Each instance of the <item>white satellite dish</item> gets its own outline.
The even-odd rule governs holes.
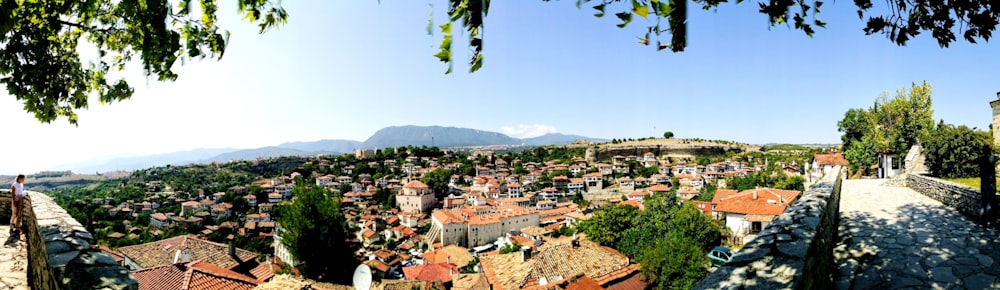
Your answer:
[[[360,290],[368,290],[371,288],[372,280],[371,270],[367,265],[361,264],[356,269],[354,273],[353,280],[353,285],[355,289]]]

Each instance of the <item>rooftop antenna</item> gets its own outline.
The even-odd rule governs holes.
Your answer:
[[[367,265],[361,264],[356,269],[354,273],[353,280],[353,285],[355,289],[360,290],[368,290],[371,288],[372,280],[371,270]]]

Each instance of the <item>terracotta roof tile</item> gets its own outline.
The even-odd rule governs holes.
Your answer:
[[[458,273],[458,267],[453,264],[439,263],[435,263],[433,264],[428,264],[404,267],[402,268],[403,272],[407,279],[413,280],[451,282],[452,273]]]
[[[475,259],[469,254],[469,249],[455,245],[449,245],[437,250],[423,253],[422,257],[428,264],[443,263],[447,263],[449,258],[451,263],[459,267],[464,267]]]
[[[480,257],[484,272],[495,289],[520,289],[526,285],[528,281],[542,278],[551,279],[558,276],[565,277],[574,277],[582,274],[591,277],[599,277],[594,281],[601,281],[604,276],[614,275],[624,268],[629,267],[629,259],[616,250],[602,246],[585,239],[581,239],[578,246],[573,246],[570,238],[563,238],[545,244],[540,248],[538,253],[526,261],[523,261],[523,252],[518,252],[506,254],[486,255]]]
[[[424,188],[428,188],[428,186],[422,182],[417,180],[413,180],[415,181],[411,181],[404,186],[402,187],[404,188],[419,189]]]
[[[770,188],[760,188],[747,190],[737,193],[727,192],[720,196],[718,191],[713,198],[713,204],[716,204],[715,212],[722,212],[743,214],[766,215],[779,215],[799,196],[800,192],[792,190],[782,190]],[[755,191],[757,195],[756,200],[754,196]]]
[[[106,253],[110,255],[114,260],[120,264],[124,261],[124,257],[119,252],[109,248],[109,247],[102,245],[98,247],[101,251]]]
[[[265,281],[271,278],[275,275],[274,271],[278,268],[275,264],[262,263],[249,271],[252,276],[261,281]]]
[[[842,165],[848,165],[849,162],[845,159],[843,155],[838,153],[830,153],[828,154],[814,154],[814,158],[817,163],[821,165],[835,165],[833,166]]]
[[[193,262],[164,265],[131,272],[139,285],[139,290],[155,290],[176,289],[180,290],[195,289],[245,290],[254,289],[260,282],[259,280],[225,269],[204,261],[198,260]]]
[[[231,257],[228,253],[228,245],[202,240],[192,235],[186,235],[143,244],[118,248],[122,255],[130,259],[142,268],[147,268],[172,264],[177,250],[187,250],[191,260],[203,260],[223,268],[231,269],[245,262],[255,259],[258,254],[242,249],[235,249],[238,258]]]

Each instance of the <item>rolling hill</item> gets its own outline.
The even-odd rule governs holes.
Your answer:
[[[293,149],[310,152],[326,152],[345,153],[352,152],[356,149],[361,148],[362,142],[352,140],[330,139],[324,139],[324,140],[305,142],[288,142],[280,144],[276,147]]]
[[[434,126],[394,126],[381,129],[375,133],[361,144],[365,148],[382,148],[404,146],[408,145],[419,146],[453,147],[491,145],[517,145],[523,143],[522,140],[499,133],[465,128]]]
[[[570,135],[558,133],[550,133],[541,136],[522,139],[524,144],[528,146],[558,145],[563,145],[572,143],[578,140],[581,140],[593,142],[606,142],[610,140],[605,139],[593,138],[576,135]]]
[[[410,126],[388,126],[377,131],[364,142],[349,140],[329,139],[307,142],[287,142],[275,146],[247,149],[219,148],[190,150],[154,155],[96,159],[57,166],[51,170],[68,170],[85,173],[121,170],[127,171],[165,165],[180,165],[194,163],[205,163],[215,161],[224,162],[234,160],[250,160],[263,157],[290,156],[308,156],[320,154],[332,154],[349,153],[357,149],[370,149],[406,146],[437,146],[442,148],[453,147],[499,145],[523,145],[527,146],[564,145],[580,140],[603,142],[608,140],[567,134],[553,133],[531,138],[519,139],[501,133],[465,128],[434,126]]]

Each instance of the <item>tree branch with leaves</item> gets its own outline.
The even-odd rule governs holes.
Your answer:
[[[89,97],[96,96],[100,103],[109,103],[129,99],[135,91],[126,80],[108,75],[113,72],[123,70],[128,63],[138,60],[146,77],[161,81],[174,81],[178,76],[172,69],[176,62],[205,57],[221,60],[228,42],[229,33],[216,25],[217,1],[209,0],[172,2],[167,0],[137,1],[122,1],[102,0],[80,1],[39,0],[35,1],[0,1],[0,45],[3,49],[0,59],[0,83],[6,86],[8,93],[24,104],[24,109],[40,121],[48,123],[64,116],[72,125],[78,122],[77,111],[89,107]],[[288,16],[285,10],[272,0],[238,0],[238,9],[244,19],[259,26],[261,33],[285,23]],[[77,49],[82,45],[95,48],[98,55],[93,59],[83,59]]]

